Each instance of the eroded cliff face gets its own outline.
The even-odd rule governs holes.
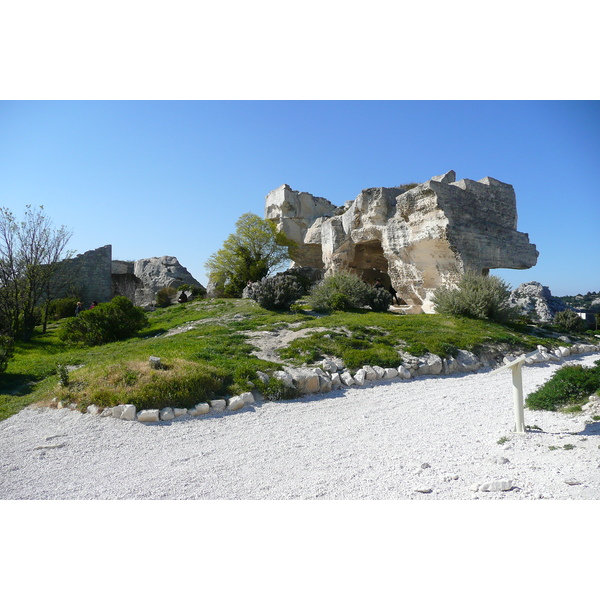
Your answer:
[[[342,271],[354,272],[368,282],[374,282],[378,278],[386,285],[392,285],[414,312],[432,312],[431,297],[438,286],[455,282],[466,269],[484,273],[495,268],[527,269],[536,264],[538,253],[526,234],[517,231],[516,195],[512,186],[489,177],[476,181],[465,179],[456,182],[454,170],[411,188],[374,188],[363,190],[355,199],[338,208],[325,199],[303,192],[295,192],[285,185],[269,193],[266,199],[265,217],[276,223],[278,228],[297,244],[293,257],[296,265],[322,269],[326,275]]]

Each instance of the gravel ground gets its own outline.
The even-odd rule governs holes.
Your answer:
[[[523,434],[513,433],[514,418],[510,371],[489,375],[484,373],[381,383],[291,401],[258,403],[233,413],[216,413],[197,418],[185,417],[169,422],[146,424],[92,416],[65,409],[29,408],[0,423],[0,499],[245,499],[389,499],[448,500],[483,499],[600,499],[600,424],[588,415],[525,411],[525,425],[540,427]],[[547,381],[560,365],[524,366],[523,380],[525,396]],[[506,491],[473,491],[480,484],[510,480],[512,488]],[[560,364],[592,365],[600,354],[572,357]]]

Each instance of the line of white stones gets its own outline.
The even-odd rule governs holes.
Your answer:
[[[424,357],[415,358],[410,367],[386,368],[366,365],[359,369],[352,375],[339,359],[323,359],[322,368],[288,368],[284,371],[277,371],[272,375],[300,396],[321,393],[326,393],[334,389],[355,386],[365,386],[368,382],[389,381],[396,378],[407,379],[420,376],[473,372],[484,366],[475,355],[466,351],[460,351],[458,359],[441,359],[438,355],[429,354]],[[102,409],[94,404],[87,407],[87,413],[104,417],[111,417],[129,421],[150,422],[168,421],[185,416],[201,416],[213,412],[236,411],[257,401],[266,401],[265,397],[257,389],[229,398],[216,399],[198,403],[192,409],[167,407],[162,409],[150,409],[138,411],[132,403]],[[539,345],[537,352],[527,358],[526,364],[549,362],[556,362],[571,355],[600,352],[600,345],[584,344],[576,344],[570,347],[560,347],[551,351]],[[267,374],[258,371],[259,378],[266,383],[271,379]],[[504,356],[504,363],[514,360],[517,356]],[[151,356],[150,361],[159,366],[160,359]],[[58,402],[58,408],[65,408],[62,404]]]

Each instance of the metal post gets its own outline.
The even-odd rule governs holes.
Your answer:
[[[518,433],[525,433],[524,424],[524,406],[523,399],[522,376],[522,362],[519,362],[511,366],[512,377],[515,418],[516,426],[515,431]]]

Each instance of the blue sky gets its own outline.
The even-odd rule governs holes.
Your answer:
[[[173,254],[201,283],[206,284],[205,261],[235,229],[235,222],[245,211],[263,215],[265,194],[282,184],[326,198],[338,206],[355,197],[365,188],[423,181],[453,168],[459,178],[479,179],[487,175],[513,185],[517,194],[518,230],[528,234],[540,253],[537,267],[524,271],[492,270],[514,287],[523,282],[540,281],[558,295],[600,291],[600,234],[600,200],[597,183],[600,178],[600,101],[70,101],[0,101],[0,204],[20,215],[26,204],[43,205],[55,225],[65,225],[74,232],[70,248],[80,252],[112,243],[113,258],[129,260]]]

